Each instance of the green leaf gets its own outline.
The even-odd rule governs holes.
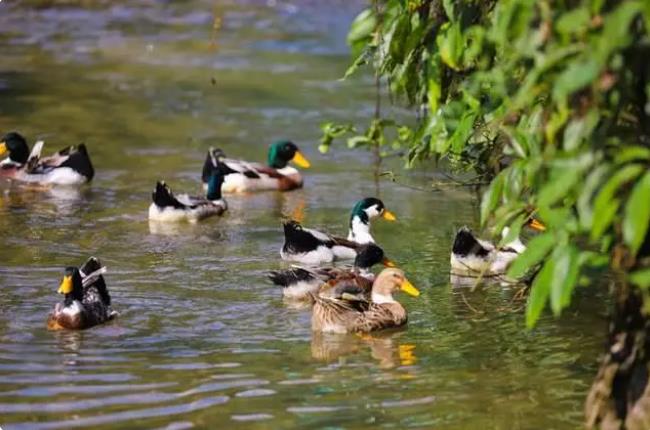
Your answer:
[[[350,138],[347,139],[347,147],[351,149],[368,144],[371,140],[366,136],[360,135],[358,136],[354,136]]]
[[[534,237],[529,241],[525,251],[514,260],[507,273],[507,276],[514,279],[518,279],[524,275],[533,267],[541,262],[552,249],[555,244],[555,238],[551,233],[547,232],[538,235]]]
[[[614,198],[615,194],[622,185],[634,179],[644,171],[644,167],[638,164],[630,164],[623,167],[612,175],[596,196],[593,207],[594,209],[594,218],[591,231],[591,238],[594,240],[600,238],[611,224],[617,212],[620,205],[620,200]]]
[[[641,269],[631,273],[628,278],[631,282],[641,288],[647,289],[646,288],[650,287],[650,267],[645,269]]]
[[[650,219],[650,172],[647,172],[637,183],[633,189],[631,194],[627,201],[625,208],[625,214],[623,222],[623,236],[625,242],[635,254],[638,250],[643,242],[647,232]]]
[[[563,169],[560,173],[555,175],[539,192],[538,203],[539,206],[551,206],[568,194],[581,177],[582,170],[570,168],[568,169]]]
[[[450,25],[448,23],[443,26],[436,40],[442,61],[452,69],[457,70],[460,68],[459,64],[463,49],[463,38],[459,22],[455,22]]]
[[[616,153],[614,160],[615,164],[623,164],[627,162],[634,161],[639,161],[650,160],[650,149],[646,147],[633,145],[634,146],[626,146]]]
[[[550,290],[553,279],[554,269],[555,263],[553,259],[549,259],[545,263],[533,282],[530,295],[527,303],[526,314],[526,325],[529,329],[534,327],[541,314],[541,313],[545,306],[550,293]]]
[[[554,314],[558,316],[564,308],[569,305],[571,296],[577,282],[580,269],[578,262],[578,251],[573,245],[567,245],[559,248],[555,250],[552,257],[555,261],[553,275],[553,281],[551,289],[551,308]]]
[[[601,67],[595,60],[588,58],[581,61],[577,61],[570,63],[563,73],[558,77],[553,86],[553,99],[557,101],[564,99],[575,91],[581,89],[590,84],[598,77]]]
[[[360,52],[367,43],[370,42],[376,25],[376,19],[372,8],[367,8],[357,15],[350,27],[347,37],[347,41],[353,52],[353,56],[358,56]]]
[[[481,203],[481,224],[484,226],[492,210],[497,206],[503,190],[504,179],[507,171],[507,169],[503,171],[493,179],[490,185],[484,194]]]

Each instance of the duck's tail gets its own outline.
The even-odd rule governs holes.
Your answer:
[[[161,208],[170,207],[178,208],[182,210],[185,206],[176,199],[173,194],[169,186],[163,181],[158,181],[154,190],[152,194],[152,199],[155,205]]]
[[[59,156],[66,156],[68,157],[64,162],[59,165],[62,167],[69,167],[83,176],[89,181],[94,177],[94,169],[84,142],[75,147],[73,146],[64,149],[59,152]]]
[[[482,257],[486,256],[490,253],[486,248],[485,249],[467,226],[463,226],[457,233],[455,237],[452,249],[453,254],[464,257],[472,255]]]
[[[90,257],[79,269],[83,278],[83,283],[85,288],[92,286],[96,288],[104,305],[110,306],[111,302],[111,298],[104,279],[102,275],[106,270],[97,257]]]
[[[284,287],[288,287],[296,284],[300,282],[307,282],[311,281],[315,279],[313,274],[305,269],[299,268],[294,268],[292,269],[276,271],[270,271],[268,274],[269,279],[276,285]]]

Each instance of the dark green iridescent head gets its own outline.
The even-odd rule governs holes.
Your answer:
[[[269,166],[273,168],[280,169],[286,167],[290,161],[292,161],[299,166],[305,168],[309,168],[310,164],[301,153],[293,142],[286,140],[280,140],[273,143],[269,148],[267,161]]]

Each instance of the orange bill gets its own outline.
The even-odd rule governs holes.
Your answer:
[[[400,284],[400,289],[406,293],[415,297],[419,296],[420,292],[406,279]]]
[[[391,212],[387,210],[384,210],[383,214],[381,215],[383,219],[387,220],[388,221],[396,221],[397,219],[395,215]]]
[[[297,165],[300,167],[305,168],[309,168],[311,164],[310,163],[304,156],[300,151],[296,151],[295,155],[294,156],[291,161],[292,161]]]

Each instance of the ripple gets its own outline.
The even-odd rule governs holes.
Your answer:
[[[333,412],[345,410],[352,410],[357,408],[352,406],[302,406],[298,407],[288,407],[286,411],[297,414],[320,413]]]
[[[236,393],[235,397],[256,397],[272,395],[278,393],[274,390],[270,389],[252,389],[254,390],[249,390]]]
[[[232,415],[231,418],[232,420],[237,421],[243,422],[258,421],[266,420],[274,418],[274,416],[270,414],[264,413],[252,413],[254,414],[236,415]]]
[[[95,426],[99,425],[124,421],[181,414],[227,403],[229,400],[229,396],[215,396],[202,399],[189,403],[151,408],[104,414],[96,416],[80,418],[76,418],[71,420],[53,421],[36,423],[8,423],[5,425],[13,430],[41,430],[90,426]]]

